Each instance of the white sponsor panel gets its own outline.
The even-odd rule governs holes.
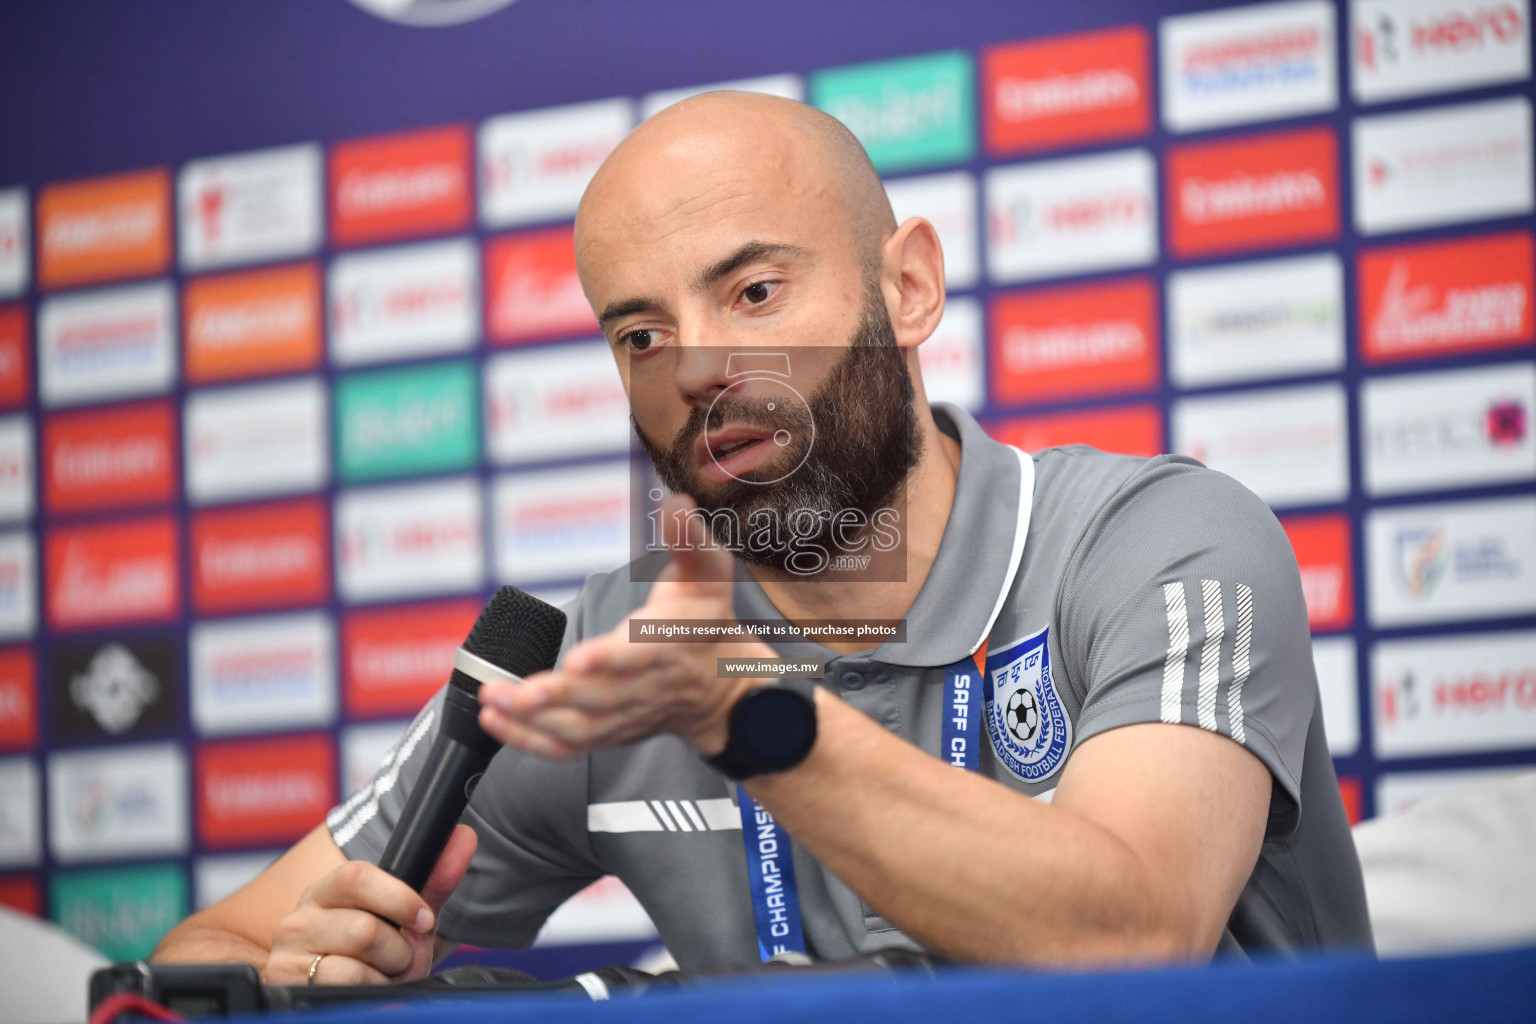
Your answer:
[[[330,466],[327,426],[327,388],[319,378],[311,377],[288,381],[194,391],[187,399],[184,418],[185,484],[190,502],[201,504],[243,498],[305,492],[320,489],[329,478]]]
[[[331,263],[328,274],[331,361],[339,365],[356,365],[400,358],[465,350],[473,346],[480,332],[478,248],[472,239],[461,238],[395,247],[341,255]]]
[[[30,519],[35,509],[33,434],[31,418],[24,414],[0,418],[0,521]]]
[[[573,468],[501,475],[495,482],[493,504],[497,580],[511,584],[583,578],[591,572],[611,570],[630,560],[630,466],[626,460]]]
[[[713,91],[725,90],[766,94],[804,102],[804,82],[798,75],[787,73],[658,91],[644,96],[642,100],[642,119],[650,117],[667,107],[690,97]]]
[[[0,868],[31,867],[41,860],[40,787],[37,767],[29,756],[0,759]]]
[[[1365,518],[1370,619],[1378,627],[1536,613],[1536,497],[1517,497],[1482,501],[1407,506],[1371,510]]]
[[[1313,639],[1312,643],[1314,664],[1319,688],[1319,695],[1330,754],[1336,757],[1349,756],[1357,751],[1360,739],[1359,712],[1355,641],[1348,635]]]
[[[408,720],[346,725],[340,735],[342,783],[344,794],[354,794],[370,781],[381,766],[386,755],[412,724]]]
[[[193,878],[195,910],[205,909],[231,895],[253,879],[281,855],[281,849],[255,852],[204,856],[195,859],[193,865]]]
[[[157,282],[51,296],[43,300],[38,317],[38,374],[40,395],[44,405],[55,406],[165,392],[174,384],[178,362],[175,290],[169,282]]]
[[[1350,11],[1351,21],[1352,94],[1359,103],[1374,103],[1410,96],[1463,89],[1525,79],[1530,76],[1529,0],[1353,0]]]
[[[438,482],[353,489],[342,492],[336,500],[335,520],[338,591],[347,602],[363,602],[402,596],[463,592],[477,589],[484,584],[482,495],[479,481],[468,477]]]
[[[200,270],[305,255],[319,248],[322,232],[322,154],[318,144],[304,144],[191,161],[178,174],[179,252],[183,270]]]
[[[626,451],[630,436],[629,405],[611,348],[604,339],[517,350],[490,356],[483,369],[488,457],[498,465]]]
[[[534,941],[535,946],[556,946],[607,942],[638,941],[659,938],[655,926],[642,906],[626,886],[615,876],[605,876],[571,897],[546,920]]]
[[[480,178],[479,210],[482,223],[495,228],[572,217],[592,174],[635,123],[634,101],[622,98],[548,108],[493,117],[482,123],[478,135]]]
[[[1334,6],[1326,0],[1245,5],[1163,19],[1159,25],[1163,122],[1173,132],[1187,132],[1224,125],[1262,121],[1334,109],[1338,104]]]
[[[188,847],[187,767],[185,751],[172,742],[50,753],[48,760],[48,797],[49,849],[55,861],[70,862],[156,855],[179,855]]]
[[[28,191],[24,188],[0,189],[0,299],[15,296],[26,291],[30,282],[30,231]]]
[[[1235,478],[1273,506],[1318,504],[1344,500],[1349,490],[1349,464],[1345,393],[1341,385],[1331,383],[1177,400],[1171,413],[1174,451],[1194,457],[1212,468]]]
[[[0,534],[0,639],[14,639],[31,636],[37,628],[37,580],[35,543],[31,534],[25,530]]]
[[[1536,479],[1536,440],[1531,431],[1536,422],[1536,365],[1528,361],[1497,366],[1365,379],[1361,389],[1361,441],[1365,489],[1373,496]]]
[[[1143,148],[1098,155],[1029,163],[988,170],[985,183],[988,230],[988,274],[994,283],[1042,279],[1088,271],[1151,264],[1158,255],[1156,180],[1155,158]]]
[[[952,290],[964,290],[977,285],[980,276],[976,178],[969,172],[957,171],[885,182],[885,189],[898,224],[912,217],[921,217],[931,221],[938,235],[944,259],[946,286]]]
[[[291,614],[195,623],[190,634],[191,716],[195,729],[202,735],[225,735],[328,725],[336,718],[335,635],[329,616],[318,611]]]
[[[948,298],[943,315],[934,333],[917,348],[924,387],[929,402],[951,402],[976,413],[985,405],[983,317],[980,302],[972,297]]]
[[[1518,632],[1471,634],[1448,637],[1379,642],[1372,651],[1371,668],[1374,706],[1373,729],[1375,754],[1382,759],[1521,749],[1536,746],[1536,630]]]
[[[1523,96],[1356,119],[1352,126],[1353,191],[1356,229],[1366,235],[1528,213],[1533,209],[1532,156],[1532,112],[1530,100]]]
[[[1173,272],[1167,286],[1169,373],[1173,383],[1182,388],[1337,371],[1345,365],[1343,268],[1336,253],[1324,253]]]
[[[1386,773],[1378,777],[1376,788],[1376,815],[1380,817],[1405,811],[1421,800],[1435,797],[1471,786],[1499,782],[1532,772],[1531,766],[1482,769],[1455,769],[1430,771]]]

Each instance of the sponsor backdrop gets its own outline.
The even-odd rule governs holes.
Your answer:
[[[1536,481],[1530,0],[1050,3],[788,5],[772,14],[699,2],[582,5],[524,0],[456,28],[392,23],[340,0],[197,9],[157,2],[109,11],[67,3],[8,8],[0,37],[19,41],[0,115],[0,901],[54,918],[113,957],[142,956],[173,921],[239,886],[368,774],[426,696],[493,587],[511,582],[557,600],[625,557],[631,512],[625,396],[574,274],[571,216],[591,172],[638,119],[717,81],[806,100],[844,120],[886,177],[897,214],[930,218],[944,241],[951,298],[940,332],[922,350],[930,394],[971,408],[999,438],[1031,448],[1074,441],[1137,454],[1184,452],[1234,476],[1271,502],[1293,541],[1305,586],[1330,741],[1352,815],[1384,813],[1444,786],[1536,764]],[[642,943],[653,934],[644,913],[609,879],[559,911],[542,943]],[[377,4],[403,17],[453,14],[452,5]]]

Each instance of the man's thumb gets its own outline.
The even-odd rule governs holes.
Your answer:
[[[691,497],[684,495],[673,495],[663,505],[661,511],[663,519],[663,535],[671,554],[675,572],[671,577],[676,582],[730,582],[734,577],[734,563],[729,551],[717,542],[709,528],[705,517]]]
[[[459,884],[467,870],[477,846],[478,836],[469,825],[459,824],[455,828],[421,892],[423,898],[431,908],[434,915],[438,915],[442,908]]]

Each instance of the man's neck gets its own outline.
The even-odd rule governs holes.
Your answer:
[[[936,558],[954,501],[961,458],[961,444],[939,428],[925,402],[918,411],[923,435],[922,456],[904,480],[905,501],[900,527],[906,570],[903,580],[884,581],[849,579],[787,582],[783,576],[749,565],[749,569],[773,605],[787,620],[859,619],[900,619],[906,615],[927,578]],[[868,642],[822,642],[823,646],[845,654],[873,648]]]

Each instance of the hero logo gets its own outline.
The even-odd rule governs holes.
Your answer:
[[[1484,2],[1461,0],[1359,0],[1351,6],[1354,41],[1354,97],[1365,103],[1526,78],[1529,73],[1529,13],[1527,0]]]
[[[464,479],[435,484],[377,488],[345,492],[337,499],[336,520],[339,589],[346,600],[358,601],[418,593],[444,593],[477,588],[483,583],[481,498],[478,480]]]
[[[1162,84],[1164,121],[1173,132],[1185,132],[1229,124],[1271,119],[1331,109],[1337,104],[1333,5],[1322,0],[1269,3],[1166,18],[1161,23]]]
[[[482,220],[491,227],[502,227],[572,215],[593,173],[634,124],[634,104],[627,98],[586,103],[494,117],[483,123],[479,131],[479,158],[481,170],[480,212]]]
[[[327,725],[334,719],[336,703],[333,670],[334,633],[329,618],[320,612],[292,614],[194,624],[190,640],[193,722],[199,734],[210,735],[257,732],[271,729]]]
[[[464,238],[337,257],[329,272],[332,357],[340,364],[350,365],[415,355],[461,350],[471,345],[479,331],[476,245]]]
[[[608,344],[602,340],[536,348],[491,356],[484,373],[490,458],[503,464],[569,456],[624,452],[629,436],[629,405]]]
[[[36,627],[35,553],[32,536],[29,531],[18,531],[0,535],[0,638],[8,639],[32,635]]]
[[[1529,233],[1513,233],[1362,252],[1359,265],[1363,348],[1368,359],[1374,362],[1528,344],[1533,337],[1531,294],[1536,272],[1536,253]]]
[[[1082,271],[1151,263],[1157,256],[1155,163],[1148,151],[1137,149],[1102,155],[991,169],[986,182],[990,276],[997,283],[1055,277]]]
[[[28,287],[30,275],[28,246],[29,228],[27,191],[23,188],[0,190],[0,296],[12,296],[22,294]]]
[[[26,519],[32,515],[34,508],[33,481],[33,434],[30,416],[22,415],[0,418],[0,519]]]
[[[306,144],[189,162],[179,174],[177,187],[180,216],[180,257],[183,269],[194,270],[307,254],[319,246],[321,235],[320,196],[321,155],[319,146]]]
[[[1372,654],[1372,678],[1377,714],[1374,733],[1378,757],[1405,757],[1525,748],[1536,740],[1536,631],[1516,632],[1488,633],[1422,640],[1385,641],[1377,644]]]

